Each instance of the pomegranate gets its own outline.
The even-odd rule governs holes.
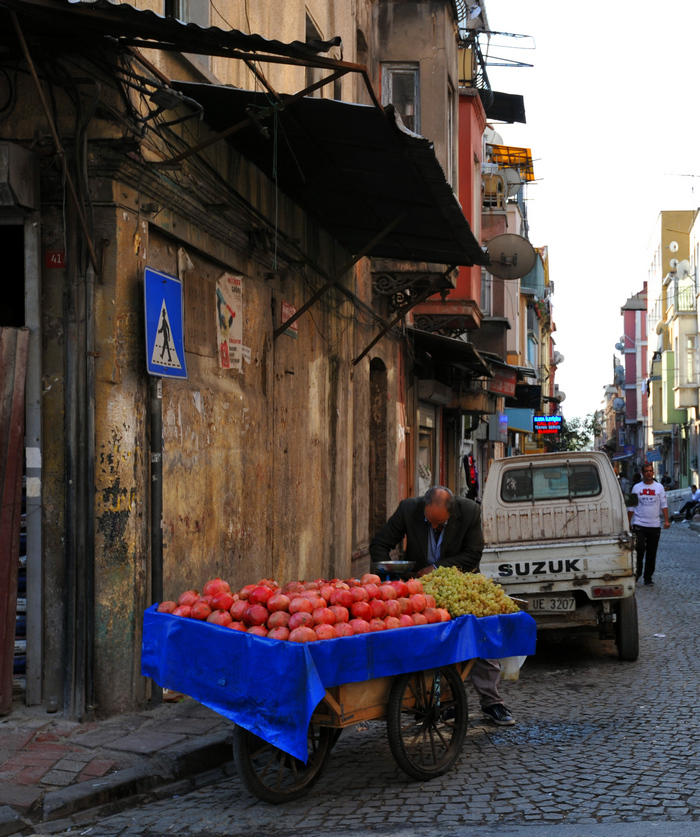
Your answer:
[[[319,592],[321,596],[327,604],[330,600],[330,597],[334,590],[334,586],[329,584],[325,584],[320,588]]]
[[[290,632],[288,628],[284,626],[279,626],[270,630],[267,635],[269,639],[285,640],[289,640]]]
[[[355,618],[350,620],[348,624],[352,627],[354,634],[360,634],[369,632],[370,628],[369,626],[369,622],[363,619],[359,618]]]
[[[369,622],[369,628],[370,632],[385,630],[386,626],[383,619],[374,617]]]
[[[172,614],[178,606],[176,602],[172,601],[167,601],[160,603],[157,609],[157,612],[162,613],[168,613]]]
[[[360,601],[368,601],[370,597],[369,598],[369,594],[365,588],[361,586],[357,586],[352,588],[350,592],[355,602]]]
[[[439,612],[441,622],[450,621],[452,617],[447,609],[443,608],[437,608],[438,614]]]
[[[376,618],[383,619],[387,614],[387,610],[386,603],[380,599],[374,599],[369,602],[369,604],[372,612],[372,616]]]
[[[228,610],[215,610],[207,617],[206,621],[215,624],[222,626],[228,626],[233,620]]]
[[[379,586],[379,594],[382,600],[386,601],[390,599],[396,599],[398,595],[397,591],[392,585],[388,584],[384,584]]]
[[[434,597],[428,594],[423,594],[425,595],[427,607],[433,608],[437,608],[436,602]]]
[[[234,603],[230,608],[230,612],[232,617],[235,621],[242,621],[243,615],[249,606],[249,604],[247,600],[240,599]]]
[[[268,629],[262,625],[255,625],[247,628],[247,633],[263,637],[266,637],[268,634]]]
[[[228,593],[230,592],[222,591],[213,595],[210,604],[213,610],[217,610],[228,611],[234,603],[233,597]]]
[[[421,592],[417,594],[413,594],[409,596],[409,600],[413,606],[414,613],[421,613],[426,609],[427,603],[425,597]]]
[[[279,627],[287,627],[290,620],[290,616],[288,612],[284,611],[275,611],[270,614],[266,624],[269,629],[273,629]]]
[[[402,609],[398,599],[391,599],[385,602],[387,612],[387,617],[398,617],[402,614]]]
[[[380,597],[379,590],[379,585],[372,583],[367,584],[363,585],[370,599]]]
[[[275,593],[270,587],[263,585],[254,588],[249,594],[248,599],[251,604],[265,604],[271,596]]]
[[[340,605],[334,605],[329,608],[336,616],[336,622],[341,622],[348,623],[350,616],[348,609]]]
[[[369,583],[372,583],[377,585],[381,583],[381,579],[378,575],[370,573],[366,573],[362,575],[360,580],[362,585],[365,586]]]
[[[311,628],[302,626],[292,630],[289,637],[289,641],[303,643],[305,642],[316,641],[318,638],[315,631]]]
[[[409,615],[413,613],[413,605],[409,597],[402,597],[397,600],[401,608],[401,612]]]
[[[191,613],[192,607],[189,605],[180,605],[173,611],[173,615],[178,616],[187,617],[191,617]]]
[[[406,585],[409,595],[419,593],[423,594],[423,587],[421,582],[417,579],[411,579],[406,582]]]
[[[327,607],[319,607],[313,611],[313,618],[316,625],[324,624],[333,625],[337,620],[335,613]]]
[[[337,622],[333,627],[336,637],[351,636],[355,633],[351,625],[346,622]]]
[[[177,602],[178,606],[185,605],[193,606],[200,598],[198,591],[194,590],[188,590],[182,594],[179,598]]]
[[[266,586],[274,590],[279,589],[279,584],[274,580],[265,578],[258,581],[257,586]]]
[[[390,582],[391,586],[395,588],[397,592],[398,597],[408,597],[408,591],[405,582],[397,580]]]
[[[284,611],[288,611],[290,603],[290,599],[286,594],[276,593],[267,600],[267,607],[270,612]]]
[[[440,616],[436,608],[432,607],[426,607],[422,613],[426,618],[428,622],[432,624],[441,621]]]
[[[301,596],[298,596],[290,601],[289,610],[290,615],[302,611],[312,614],[314,608],[312,604],[308,599]]]
[[[192,606],[191,617],[195,619],[206,620],[212,612],[212,610],[206,602],[200,600]]]
[[[230,585],[224,580],[218,577],[217,577],[205,583],[203,590],[203,595],[205,596],[217,594],[219,592],[225,592],[230,593]]]
[[[269,617],[269,613],[263,605],[259,604],[251,604],[244,613],[242,621],[249,627],[264,625]]]
[[[227,627],[232,628],[230,629],[246,632],[248,627],[241,621],[232,621]]]
[[[427,618],[422,613],[418,612],[413,614],[411,618],[413,619],[414,625],[418,625],[427,624],[428,622]]]
[[[355,600],[353,594],[348,590],[341,588],[336,588],[331,595],[330,600],[330,605],[340,605],[350,609]]]
[[[319,640],[330,639],[336,638],[336,636],[333,625],[325,623],[320,624],[316,624],[314,628],[316,635]]]
[[[243,587],[239,592],[239,599],[246,600],[248,599],[251,592],[256,589],[257,585],[251,584]]]
[[[404,612],[399,618],[399,627],[411,627],[415,625],[415,624],[411,616]]]
[[[291,581],[286,584],[282,587],[280,592],[288,595],[290,593],[299,593],[304,590],[304,586],[302,582],[296,581]]]
[[[314,623],[314,618],[312,614],[304,611],[299,611],[291,616],[287,626],[291,631],[299,627],[313,627]]]
[[[373,614],[371,606],[368,602],[360,601],[353,604],[350,610],[350,612],[354,618],[358,618],[367,621],[372,618]]]
[[[392,616],[387,616],[384,620],[384,624],[386,629],[395,629],[400,627],[400,622],[398,617]]]

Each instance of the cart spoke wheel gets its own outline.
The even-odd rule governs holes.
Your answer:
[[[406,674],[397,676],[392,686],[387,707],[387,730],[390,747],[398,766],[411,777],[420,780],[428,780],[446,773],[453,765],[459,756],[468,726],[467,700],[464,685],[454,666],[446,666],[435,670]]]
[[[308,731],[308,759],[307,764],[272,745],[242,727],[235,725],[233,737],[233,751],[236,767],[240,777],[247,789],[261,800],[276,804],[297,799],[305,795],[320,776],[323,767],[337,738],[335,732],[329,728],[311,725]]]

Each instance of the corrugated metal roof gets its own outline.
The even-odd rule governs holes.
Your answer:
[[[405,210],[406,218],[367,255],[392,259],[456,265],[488,264],[488,258],[475,238],[438,161],[431,141],[403,129],[390,106],[384,111],[375,107],[317,98],[303,98],[273,114],[265,110],[274,104],[265,94],[219,86],[173,81],[171,86],[203,105],[206,122],[216,131],[223,131],[249,118],[250,113],[258,113],[261,128],[250,125],[227,137],[227,141],[271,178],[276,178],[281,189],[352,253],[358,253]]]
[[[70,41],[85,41],[86,36],[114,38],[146,47],[149,42],[167,44],[173,49],[189,53],[220,54],[233,50],[263,53],[301,59],[310,59],[341,44],[340,38],[310,43],[296,41],[288,43],[268,39],[256,34],[249,35],[234,29],[224,30],[214,26],[205,28],[193,23],[185,23],[170,17],[165,17],[149,10],[141,10],[125,3],[116,3],[104,0],[0,0],[0,8],[15,11],[26,34],[41,34]],[[10,26],[7,33],[14,38],[14,32]]]

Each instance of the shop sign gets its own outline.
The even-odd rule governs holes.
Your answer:
[[[493,394],[502,395],[507,397],[511,397],[515,396],[516,388],[516,371],[494,366],[494,377],[488,382],[488,390]]]

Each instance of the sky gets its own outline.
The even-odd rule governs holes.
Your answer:
[[[564,356],[555,379],[566,396],[561,408],[566,418],[583,417],[600,407],[605,386],[612,382],[614,349],[624,330],[620,308],[631,295],[641,291],[651,263],[652,234],[660,211],[700,208],[700,108],[696,105],[700,0],[608,0],[598,3],[572,3],[561,0],[484,0],[491,31],[530,35],[532,39],[499,38],[489,49],[490,58],[501,57],[532,64],[533,68],[486,67],[493,90],[524,95],[527,124],[494,126],[507,145],[531,147],[537,182],[527,187],[530,240],[535,247],[548,246],[553,295],[556,349]],[[506,42],[535,49],[502,48]]]

